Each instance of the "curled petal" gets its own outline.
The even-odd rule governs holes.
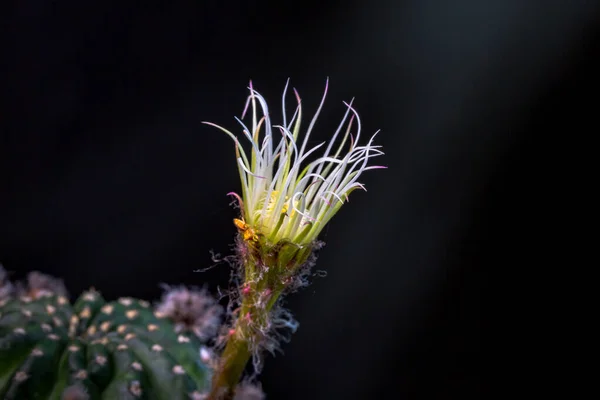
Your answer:
[[[348,194],[356,189],[367,189],[358,180],[365,171],[387,168],[381,165],[368,165],[371,159],[385,154],[373,143],[378,131],[373,134],[366,145],[359,145],[362,127],[360,118],[353,105],[354,99],[344,104],[346,108],[344,116],[330,139],[310,147],[310,135],[315,127],[327,95],[329,80],[327,79],[323,96],[306,130],[301,133],[302,103],[297,90],[292,88],[297,104],[290,120],[286,111],[286,97],[289,85],[288,78],[281,99],[282,123],[272,125],[267,102],[261,94],[255,90],[251,80],[248,88],[250,92],[240,118],[235,118],[241,128],[241,133],[249,142],[249,157],[234,133],[212,123],[204,122],[221,130],[234,140],[236,145],[236,157],[243,189],[241,197],[233,192],[228,193],[238,200],[246,224],[255,231],[274,241],[285,239],[301,244],[313,242],[325,225],[348,199]],[[249,113],[251,117],[251,127],[242,121]],[[320,156],[312,156],[326,144]],[[272,128],[280,130],[280,135],[273,135]]]

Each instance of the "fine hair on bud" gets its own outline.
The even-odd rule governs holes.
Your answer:
[[[173,321],[176,332],[189,331],[193,332],[196,336],[202,340],[207,340],[216,335],[221,324],[221,317],[223,313],[223,309],[211,295],[204,289],[193,288],[189,289],[183,286],[173,287],[166,285],[162,285],[164,291],[161,301],[156,305],[156,311],[162,314]]]
[[[252,363],[255,375],[262,371],[264,360],[265,351],[274,356],[278,352],[282,353],[281,344],[290,342],[293,333],[298,329],[299,325],[290,311],[283,307],[286,295],[309,285],[311,276],[320,275],[312,272],[318,257],[318,252],[326,244],[321,241],[315,241],[310,244],[312,251],[308,257],[293,275],[288,278],[289,280],[284,291],[268,314],[268,318],[261,325],[253,324],[252,328],[256,334],[248,337],[248,343],[252,356]],[[228,316],[231,320],[231,326],[223,327],[217,344],[217,348],[225,344],[230,328],[236,324],[236,320],[241,317],[232,310],[240,308],[241,304],[243,285],[249,283],[244,281],[244,259],[248,250],[247,245],[242,238],[238,235],[235,242],[236,258],[235,262],[229,260],[233,267],[231,283],[234,289],[229,291],[230,302],[228,308]],[[255,306],[259,308],[265,306],[259,301]]]
[[[311,243],[312,251],[308,258],[300,267],[293,277],[286,289],[285,294],[293,293],[304,287],[308,286],[310,284],[309,279],[310,276],[324,276],[326,275],[325,271],[318,271],[315,273],[312,272],[313,268],[316,264],[318,256],[318,251],[325,246],[325,242],[321,241],[315,241]]]
[[[290,311],[281,306],[282,299],[280,299],[277,304],[269,314],[269,318],[266,325],[258,328],[261,334],[257,337],[258,341],[251,340],[249,344],[252,355],[252,364],[255,375],[262,372],[264,357],[264,350],[274,356],[277,352],[282,353],[281,343],[289,343],[291,339],[291,335],[298,329],[299,323],[293,317]]]

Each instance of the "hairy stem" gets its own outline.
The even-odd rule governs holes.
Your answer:
[[[254,241],[245,241],[239,240],[239,251],[244,267],[243,283],[239,289],[241,299],[241,303],[236,313],[236,318],[233,326],[229,332],[229,336],[213,378],[212,387],[208,400],[226,400],[232,398],[235,387],[241,378],[246,365],[250,358],[262,348],[271,328],[270,314],[281,295],[290,284],[294,275],[298,269],[307,259],[311,252],[311,247],[302,247],[288,243],[279,243],[275,245]]]
[[[212,387],[208,400],[215,400],[230,399],[233,395],[233,390],[239,381],[247,363],[251,356],[248,342],[242,339],[232,336],[228,341],[221,357],[221,362],[218,369],[213,377]]]

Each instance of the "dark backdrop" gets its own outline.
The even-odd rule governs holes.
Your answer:
[[[597,7],[592,1],[457,1],[419,0],[352,2],[87,1],[19,1],[1,3],[0,95],[0,261],[18,278],[35,269],[63,277],[73,295],[92,285],[110,299],[124,295],[157,299],[160,283],[225,286],[230,272],[224,264],[202,274],[192,271],[212,265],[210,250],[227,255],[234,234],[233,211],[225,194],[239,188],[231,140],[199,122],[208,120],[234,128],[233,116],[241,113],[249,79],[277,107],[287,77],[302,95],[306,114],[318,104],[326,77],[330,76],[330,93],[314,140],[325,139],[344,112],[343,101],[355,96],[366,134],[379,129],[388,170],[368,172],[364,178],[369,193],[356,193],[321,237],[327,242],[317,266],[329,274],[290,298],[287,304],[300,322],[300,329],[284,347],[285,355],[268,359],[262,380],[269,399],[477,398],[496,360],[489,334],[502,312],[492,306],[513,297],[514,286],[496,288],[490,277],[508,275],[516,277],[537,262],[533,249],[543,202],[552,192],[539,183],[555,157],[542,149],[558,130],[564,139],[578,131],[597,132],[597,65],[591,56],[598,50]]]

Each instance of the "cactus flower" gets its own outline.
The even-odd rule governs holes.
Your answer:
[[[288,84],[286,84],[282,98],[282,120],[280,125],[273,125],[266,100],[249,83],[250,93],[241,117],[236,119],[240,126],[244,137],[249,143],[249,153],[244,149],[237,136],[227,129],[209,122],[203,122],[218,128],[231,137],[235,143],[236,158],[241,182],[241,196],[233,192],[240,204],[242,218],[234,221],[246,240],[257,239],[257,235],[264,236],[269,242],[274,243],[285,240],[301,245],[313,242],[330,219],[337,213],[352,191],[365,188],[359,179],[364,171],[386,167],[368,164],[371,159],[384,154],[373,142],[377,132],[369,139],[366,145],[359,145],[361,134],[360,117],[350,103],[344,103],[347,108],[343,119],[330,139],[313,147],[308,147],[309,139],[324,103],[327,92],[327,83],[320,105],[305,131],[301,132],[302,103],[299,95],[294,88],[297,105],[291,119],[286,113],[286,97]],[[251,127],[242,121],[251,105]],[[320,150],[323,154],[308,163],[308,158]],[[351,133],[354,122],[356,133]]]
[[[279,340],[285,338],[277,330],[282,329],[296,330],[297,324],[288,312],[278,307],[281,296],[306,284],[305,278],[316,260],[315,250],[321,246],[317,239],[320,232],[348,199],[352,191],[366,188],[358,181],[364,171],[386,167],[369,164],[371,159],[384,154],[374,143],[377,132],[363,145],[359,145],[361,137],[361,125],[359,116],[351,102],[346,104],[344,117],[329,140],[311,147],[309,141],[327,94],[328,83],[321,101],[307,128],[301,130],[302,108],[300,97],[294,88],[296,107],[290,119],[286,111],[286,95],[289,88],[287,81],[281,101],[281,124],[273,124],[266,100],[250,84],[248,97],[241,118],[236,118],[243,132],[239,137],[223,127],[207,122],[203,122],[221,130],[234,141],[237,165],[241,182],[241,194],[229,193],[238,199],[241,215],[233,221],[238,230],[237,252],[239,269],[237,293],[232,293],[233,309],[233,321],[224,338],[225,346],[213,378],[210,400],[221,399],[231,393],[242,374],[248,360],[252,356],[255,372],[260,372],[262,350],[273,351],[278,349]],[[248,113],[251,121],[249,127],[242,121]]]

